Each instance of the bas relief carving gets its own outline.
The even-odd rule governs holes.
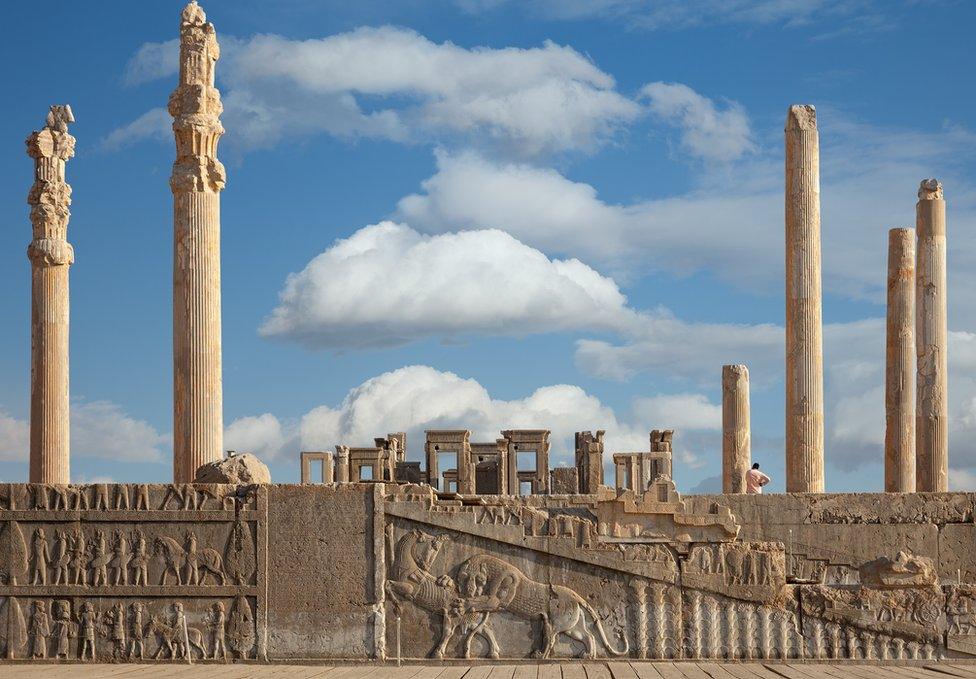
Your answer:
[[[263,656],[265,643],[256,613],[263,608],[265,568],[262,548],[268,499],[257,489],[219,486],[161,485],[18,486],[12,484],[0,489],[0,657],[11,659],[98,661],[158,660],[179,662],[244,660]]]

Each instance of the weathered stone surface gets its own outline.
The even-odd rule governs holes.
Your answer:
[[[903,551],[899,551],[894,559],[883,557],[859,566],[860,583],[865,586],[879,588],[898,588],[939,585],[939,581],[932,558],[911,555]]]
[[[225,183],[225,170],[216,157],[217,146],[223,131],[219,118],[222,108],[219,92],[214,86],[215,66],[220,54],[215,31],[197,2],[193,0],[182,11],[180,30],[179,81],[168,102],[176,141],[176,156],[170,182],[174,198],[173,339],[174,375],[174,482],[192,482],[196,470],[203,464],[221,459],[223,450],[220,264],[220,193]]]
[[[885,491],[890,492],[916,492],[915,425],[915,229],[899,228],[889,230],[887,300],[885,406],[886,414],[885,443]]]
[[[916,277],[917,409],[916,414],[916,484],[919,491],[945,492],[948,488],[948,364],[946,244],[946,207],[941,183],[935,179],[926,179],[921,182],[918,193],[916,229],[918,239]]]
[[[65,182],[65,163],[74,156],[75,138],[68,133],[68,124],[75,121],[69,105],[55,105],[50,108],[44,128],[31,134],[26,141],[28,155],[34,160],[34,181],[28,196],[33,237],[27,251],[32,273],[30,453],[29,480],[34,483],[53,483],[66,484],[70,481],[69,387],[69,325],[68,270],[74,259],[74,251],[66,236],[71,204],[71,187]]]
[[[786,249],[786,484],[787,492],[824,492],[824,432],[820,193],[819,166],[819,140],[815,107],[808,105],[794,105],[789,108],[785,129],[786,175],[785,213]]]
[[[261,460],[251,453],[235,454],[221,460],[208,463],[201,466],[197,469],[194,482],[199,483],[242,485],[253,484],[271,484],[270,470]]]
[[[18,660],[42,647],[53,658],[68,615],[78,629],[78,644],[68,644],[68,660],[137,660],[154,657],[172,662],[222,662],[233,658],[276,661],[353,659],[578,656],[684,659],[812,658],[905,660],[966,655],[975,643],[976,549],[956,549],[956,543],[976,544],[966,512],[943,510],[971,506],[972,495],[763,496],[727,495],[681,499],[667,482],[657,482],[641,499],[630,492],[522,497],[440,495],[426,485],[363,484],[230,486],[224,485],[0,485],[0,637]],[[888,503],[887,513],[874,511],[869,523],[818,523],[812,501],[841,502],[866,510]],[[891,521],[902,501],[914,507],[911,523]],[[113,630],[123,618],[128,626],[124,645]],[[934,586],[936,570],[951,584]],[[84,558],[75,559],[77,544],[83,545]],[[962,586],[944,573],[960,573]],[[188,645],[177,642],[184,626]]]
[[[751,431],[750,420],[749,375],[747,365],[725,365],[722,370],[722,473],[723,493],[746,493],[745,475],[751,464]]]

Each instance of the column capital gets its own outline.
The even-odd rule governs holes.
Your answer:
[[[792,130],[817,130],[817,119],[815,106],[811,105],[791,105],[788,110],[785,128],[787,131]]]
[[[943,194],[943,188],[941,182],[937,179],[931,178],[921,180],[918,192],[918,197],[920,201],[927,200],[940,200],[944,199]]]

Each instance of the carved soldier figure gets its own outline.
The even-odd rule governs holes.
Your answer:
[[[97,510],[99,509],[108,510],[109,501],[108,500],[108,484],[94,484],[94,501],[91,509]]]
[[[113,658],[124,658],[126,651],[126,624],[124,603],[118,602],[110,612],[110,637],[113,643]]]
[[[81,644],[81,650],[79,656],[79,660],[85,660],[86,654],[90,660],[95,660],[95,645],[97,633],[97,613],[93,605],[90,601],[84,603],[79,617]]]
[[[122,530],[117,530],[115,534],[115,541],[113,551],[112,567],[115,569],[115,585],[128,585],[128,567],[132,557],[129,544],[128,539]]]
[[[35,530],[33,541],[33,560],[32,579],[31,584],[36,585],[47,585],[47,572],[50,559],[50,553],[48,544],[43,527]]]
[[[186,619],[182,603],[176,601],[173,605],[174,616],[173,619],[173,640],[174,648],[173,659],[178,658],[182,652],[183,657],[189,659],[190,652]]]
[[[53,635],[56,643],[54,657],[58,659],[68,659],[70,651],[70,640],[73,624],[71,618],[71,614],[70,601],[62,600],[57,602],[57,609],[53,629]]]
[[[134,658],[144,659],[144,640],[145,636],[144,619],[144,615],[145,607],[143,603],[138,601],[131,604],[130,640],[129,657]]]
[[[63,530],[56,531],[56,538],[53,555],[54,577],[54,585],[69,584],[69,567],[71,560],[71,553],[67,531]]]
[[[134,572],[134,585],[148,585],[148,564],[149,558],[147,542],[145,536],[142,531],[137,530],[135,534],[135,539],[134,550],[131,562]]]
[[[116,486],[115,510],[128,510],[130,507],[128,486],[124,484],[120,484]]]
[[[33,611],[29,628],[30,644],[30,658],[47,658],[47,640],[51,633],[51,621],[44,601],[36,600],[33,605]]]
[[[148,484],[137,484],[135,492],[135,510],[148,510],[149,506],[149,488]]]
[[[72,537],[71,552],[71,563],[75,571],[73,584],[78,585],[87,585],[87,576],[88,558],[87,545],[83,534],[80,529],[76,529],[74,536]]]
[[[105,537],[103,531],[96,531],[95,536],[90,546],[91,557],[90,566],[93,570],[92,583],[93,586],[104,585],[108,585],[107,568],[107,564],[112,560],[112,555],[107,553],[107,549]]]
[[[189,585],[200,585],[199,564],[197,549],[197,539],[193,531],[187,530],[185,534],[185,545],[186,573],[185,582]]]
[[[222,602],[215,602],[207,618],[208,625],[211,631],[212,643],[212,651],[211,658],[216,659],[222,657],[226,662],[227,658],[227,650],[225,641],[226,627],[226,618],[224,606]]]

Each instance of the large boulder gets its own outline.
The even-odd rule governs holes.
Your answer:
[[[202,465],[196,470],[195,483],[228,484],[238,485],[253,484],[263,484],[272,483],[269,468],[254,455],[249,453],[233,455],[218,461]]]

